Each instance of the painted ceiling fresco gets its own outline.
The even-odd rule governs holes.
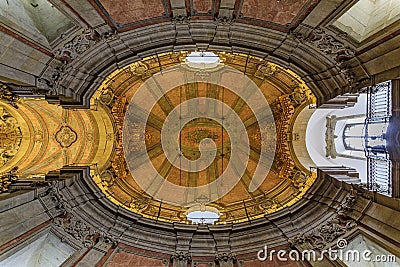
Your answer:
[[[163,177],[170,182],[183,186],[198,186],[210,183],[224,171],[230,159],[230,152],[232,145],[228,134],[218,122],[204,118],[195,119],[185,125],[180,134],[181,151],[185,157],[194,160],[199,157],[199,142],[205,138],[211,139],[217,145],[217,155],[208,168],[197,172],[187,172],[173,166],[164,154],[161,142],[161,128],[169,112],[183,101],[196,97],[210,97],[221,101],[233,108],[245,124],[251,147],[251,154],[245,173],[238,184],[226,195],[209,205],[218,209],[222,213],[218,223],[236,222],[256,218],[290,205],[300,198],[311,184],[315,177],[301,166],[295,162],[289,149],[288,136],[295,113],[313,101],[313,95],[301,80],[293,73],[278,66],[253,57],[236,54],[218,54],[225,64],[231,66],[244,73],[259,87],[270,104],[274,115],[276,131],[276,153],[272,168],[264,181],[256,191],[249,192],[249,184],[258,162],[262,139],[257,120],[249,107],[234,93],[228,89],[205,81],[177,87],[162,96],[152,110],[146,125],[146,130],[142,137],[145,138],[146,149],[152,164]],[[111,74],[104,82],[92,99],[92,104],[101,106],[111,112],[116,125],[115,153],[106,169],[92,168],[92,174],[95,181],[110,200],[121,206],[150,218],[173,222],[187,222],[185,214],[187,207],[180,207],[164,203],[146,194],[131,175],[124,158],[124,150],[135,149],[140,145],[136,140],[141,133],[134,134],[134,129],[129,133],[132,137],[128,147],[122,144],[123,127],[124,117],[129,101],[145,80],[161,70],[183,62],[186,55],[184,52],[158,55],[130,65]]]

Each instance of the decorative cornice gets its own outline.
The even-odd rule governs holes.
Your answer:
[[[346,62],[351,59],[355,58],[356,52],[353,48],[347,45],[339,39],[343,39],[347,38],[347,34],[342,34],[336,36],[332,34],[327,32],[327,30],[321,27],[316,27],[311,33],[307,34],[296,32],[292,32],[288,35],[293,38],[299,42],[303,44],[307,43],[314,47],[322,53],[336,62],[336,67],[338,67],[341,73],[344,77],[348,84],[351,89],[356,89],[363,86],[367,86],[371,83],[369,78],[365,78],[361,80],[358,80],[355,74],[351,69],[351,68]]]

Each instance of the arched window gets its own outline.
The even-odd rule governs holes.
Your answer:
[[[365,127],[365,123],[361,122],[357,123],[346,124],[344,128],[342,137],[343,139],[343,143],[346,150],[360,151],[364,151],[364,144],[365,130],[364,132]]]

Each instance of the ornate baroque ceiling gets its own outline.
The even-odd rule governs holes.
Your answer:
[[[186,52],[161,54],[127,66],[110,74],[91,99],[91,106],[100,106],[111,113],[115,124],[115,134],[117,138],[113,144],[115,151],[105,168],[92,167],[92,175],[96,183],[110,200],[120,206],[149,218],[172,222],[187,222],[185,214],[189,208],[164,203],[148,195],[137,183],[129,171],[124,156],[124,149],[138,149],[139,139],[144,137],[148,155],[152,164],[166,180],[180,186],[198,186],[207,184],[215,180],[225,169],[230,159],[230,150],[232,145],[228,134],[218,122],[208,119],[195,119],[186,124],[180,134],[180,141],[182,154],[193,161],[199,157],[199,142],[205,138],[213,139],[217,147],[217,155],[211,165],[203,171],[193,172],[183,171],[173,166],[164,153],[160,139],[162,126],[169,112],[183,101],[197,97],[208,97],[222,101],[236,111],[245,126],[250,142],[250,157],[245,173],[238,184],[227,195],[207,205],[218,209],[221,214],[220,223],[238,222],[256,218],[281,209],[292,204],[302,196],[316,178],[301,166],[296,165],[288,146],[295,112],[316,100],[311,92],[301,80],[292,72],[258,58],[237,54],[218,54],[224,64],[232,67],[244,73],[260,88],[271,107],[274,116],[277,135],[275,158],[271,169],[261,186],[254,192],[249,191],[249,184],[260,157],[260,148],[262,140],[261,132],[268,133],[268,129],[260,130],[254,114],[244,101],[229,89],[207,82],[190,83],[176,88],[163,95],[151,111],[144,134],[136,131],[134,124],[130,132],[129,146],[123,146],[122,137],[124,119],[128,104],[139,87],[151,76],[168,67],[183,63]]]

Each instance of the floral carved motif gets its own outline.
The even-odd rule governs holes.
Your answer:
[[[170,261],[171,261],[173,265],[171,266],[176,267],[186,267],[190,262],[191,264],[192,259],[189,253],[187,251],[186,253],[181,251],[180,252],[176,252],[171,256]]]
[[[325,54],[332,57],[336,62],[340,63],[354,57],[355,53],[355,50],[347,46],[342,42],[338,40],[338,38],[331,34],[327,33],[325,29],[318,27],[311,32],[307,37],[301,34],[292,34],[296,39],[302,42],[307,42],[311,44]]]
[[[217,254],[215,257],[214,261],[220,265],[218,266],[225,267],[233,267],[234,265],[237,261],[236,255],[234,253],[228,252],[230,253],[225,253]]]
[[[96,232],[89,226],[84,222],[78,219],[73,215],[71,214],[70,216],[66,217],[59,217],[55,218],[53,222],[57,227],[61,228],[67,233],[73,237],[77,240],[81,241],[84,246],[87,247],[92,247],[95,243],[94,239]]]
[[[56,55],[61,58],[67,60],[72,60],[76,58],[81,54],[87,50],[95,43],[100,40],[99,39],[99,35],[95,30],[91,29],[86,29],[72,39],[68,41],[60,48],[56,51]]]
[[[56,134],[56,141],[62,146],[60,147],[66,148],[70,147],[77,139],[77,134],[68,126],[62,126],[58,132]]]
[[[352,211],[356,203],[357,199],[357,195],[352,192],[346,196],[342,203],[338,206],[335,216],[326,222],[321,226],[306,233],[302,233],[289,240],[289,243],[293,246],[297,244],[302,244],[307,242],[314,248],[318,249],[322,249],[328,244],[333,242],[339,237],[343,236],[349,231],[353,229],[357,226],[356,222],[353,219],[349,218],[348,213]]]

